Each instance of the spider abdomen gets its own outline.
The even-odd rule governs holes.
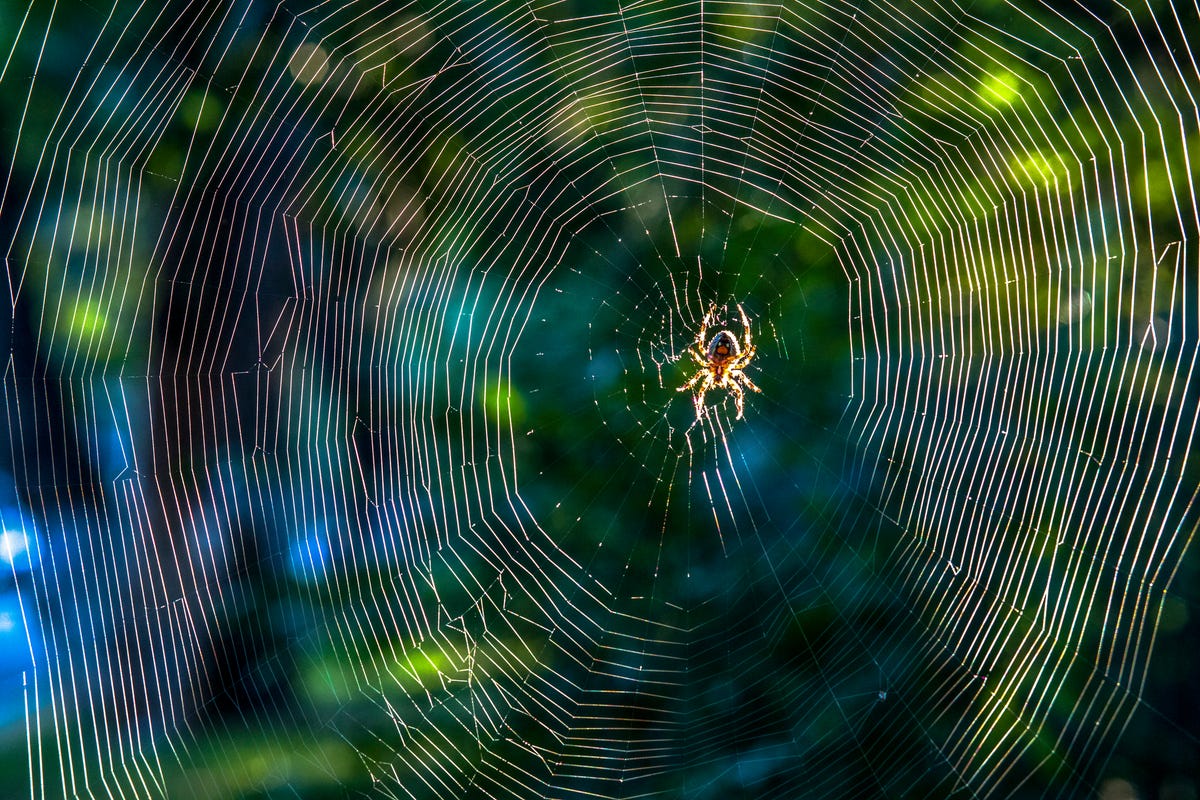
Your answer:
[[[712,338],[707,349],[707,359],[714,364],[722,364],[737,358],[740,354],[740,347],[736,338],[728,331],[721,331]]]

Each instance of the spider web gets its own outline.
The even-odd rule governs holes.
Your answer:
[[[1200,29],[1196,6],[892,2],[536,2],[72,4],[5,0],[0,18],[5,180],[0,222],[9,291],[0,512],[3,755],[13,797],[820,797],[1067,796],[1162,786],[1197,753],[1196,708],[1167,699],[1155,665],[1191,665],[1196,471],[1196,147],[1200,147],[1199,76],[1187,32]],[[742,338],[741,305],[757,348],[743,420],[726,389],[711,389],[699,416],[687,391],[703,318]],[[1170,737],[1174,757],[1129,746],[1127,732]]]

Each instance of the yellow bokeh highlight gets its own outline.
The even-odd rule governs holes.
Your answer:
[[[511,386],[511,382],[494,379],[489,379],[484,382],[479,392],[483,408],[489,419],[498,424],[507,424],[510,418],[514,426],[520,425],[524,421],[526,414],[526,402],[524,396]]]
[[[89,298],[75,300],[66,316],[65,330],[59,331],[73,342],[77,341],[84,347],[94,344],[96,340],[106,335],[108,331],[108,319],[101,304]]]
[[[547,130],[549,138],[558,149],[567,149],[579,146],[593,136],[609,134],[629,123],[626,117],[631,106],[629,98],[619,94],[598,92],[588,95],[578,95],[569,97],[562,103],[557,112],[550,117]]]
[[[1068,174],[1067,163],[1061,154],[1054,152],[1045,153],[1037,151],[1033,151],[1013,159],[1010,163],[1010,172],[1016,182],[1027,186],[1049,188],[1059,181],[1065,180]]]
[[[329,66],[329,57],[325,50],[316,44],[303,43],[295,50],[288,63],[288,70],[297,82],[307,86],[322,80],[328,72]]]
[[[1021,95],[1022,81],[1016,74],[1007,70],[1000,70],[983,75],[977,94],[981,100],[997,108],[1003,108],[1011,106],[1019,100]]]
[[[219,122],[224,109],[219,100],[203,90],[189,92],[181,102],[177,111],[179,120],[184,126],[199,133],[207,133],[214,129]]]
[[[435,650],[419,649],[412,653],[407,653],[398,660],[397,665],[405,676],[413,682],[409,688],[433,688],[439,685],[441,675],[454,669],[447,658],[442,652]]]

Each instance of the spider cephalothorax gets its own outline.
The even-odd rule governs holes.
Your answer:
[[[744,346],[730,331],[722,330],[707,341],[707,332],[717,310],[714,303],[704,317],[694,344],[687,351],[702,368],[686,383],[676,391],[694,390],[694,402],[698,419],[703,417],[705,394],[711,389],[717,388],[726,389],[733,393],[737,412],[736,418],[741,420],[744,410],[744,386],[755,392],[762,391],[741,371],[753,360],[756,350],[751,340],[751,330],[747,315],[739,303],[738,309],[744,329]]]

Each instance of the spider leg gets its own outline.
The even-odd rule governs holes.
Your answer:
[[[754,358],[756,351],[756,347],[752,345],[749,349],[742,352],[734,359],[730,362],[727,368],[730,371],[739,371],[748,365]]]
[[[706,351],[707,345],[707,330],[712,321],[712,317],[716,309],[716,304],[713,303],[703,319],[697,338],[697,344],[698,348],[702,353]]]
[[[728,388],[734,395],[735,405],[737,410],[736,419],[742,419],[744,408],[744,392],[736,380],[729,381]]]
[[[748,388],[755,392],[760,393],[762,390],[754,384],[752,380],[739,369],[731,371],[731,375],[733,375],[736,381],[741,383]]]
[[[751,339],[751,329],[748,317],[741,304],[739,304],[738,308],[744,328],[744,336],[745,350],[753,352],[754,347],[753,347]]]
[[[690,348],[689,347],[688,352],[691,356],[698,364],[707,369],[709,365],[707,360],[701,353],[694,349]]]
[[[705,379],[696,394],[694,400],[698,422],[703,417],[704,401],[707,390],[712,387],[713,383],[712,375],[709,373],[702,373]]]
[[[677,388],[677,391],[681,392],[690,390],[699,382],[708,376],[707,370],[700,370],[687,382],[683,385]]]

